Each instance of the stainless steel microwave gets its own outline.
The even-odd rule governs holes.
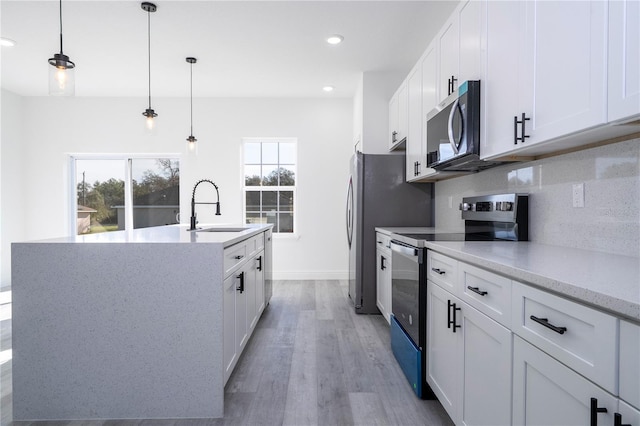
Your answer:
[[[442,171],[473,171],[496,165],[480,160],[480,80],[470,80],[460,84],[457,91],[444,100],[441,104],[427,114],[427,166]]]

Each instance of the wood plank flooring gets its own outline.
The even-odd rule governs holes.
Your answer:
[[[356,315],[348,300],[346,281],[276,281],[273,296],[225,389],[225,417],[220,419],[166,420],[119,420],[47,422],[12,422],[12,426],[204,426],[231,425],[426,425],[433,426],[453,424],[438,401],[424,401],[416,398],[392,355],[390,348],[389,326],[381,315]],[[2,397],[2,418],[10,407],[10,394]],[[10,372],[3,371],[3,380],[10,376]]]

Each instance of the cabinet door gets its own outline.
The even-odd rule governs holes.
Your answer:
[[[459,83],[469,80],[483,80],[482,63],[482,59],[484,51],[482,44],[482,13],[485,2],[481,1],[468,1],[461,6],[458,14],[459,18]]]
[[[608,68],[608,121],[615,121],[629,119],[640,115],[640,3],[636,0],[613,0],[608,2],[609,9]]]
[[[245,346],[248,339],[247,307],[247,282],[246,284],[247,278],[246,269],[244,268],[232,275],[236,288],[235,306],[236,310],[235,322],[236,338],[236,350],[237,354],[240,354]]]
[[[436,395],[439,401],[453,420],[457,421],[457,412],[459,393],[461,368],[458,353],[458,333],[453,333],[448,321],[451,309],[449,303],[461,303],[458,299],[431,281],[428,280],[427,308],[427,381]]]
[[[396,92],[389,102],[389,146],[390,148],[397,144],[400,140],[398,132],[399,131],[398,110],[398,95]]]
[[[447,96],[456,91],[459,83],[459,29],[458,16],[455,12],[441,30],[437,37],[438,42],[439,62],[439,102],[443,101]]]
[[[407,138],[408,130],[408,86],[406,80],[401,87],[398,93],[398,141],[402,141],[403,139]]]
[[[617,401],[614,397],[540,350],[516,336],[514,340],[513,371],[513,424],[524,425],[543,425],[582,426],[591,424],[591,398],[596,398],[597,408],[606,408],[607,412],[595,413],[595,419],[599,425],[613,425],[613,414],[617,407]]]
[[[482,132],[480,151],[481,158],[490,158],[501,155],[515,148],[514,141],[514,116],[519,112],[519,55],[522,51],[525,6],[525,2],[515,1],[504,2],[486,1],[485,34],[486,39],[485,78],[481,87],[483,107],[481,108]]]
[[[223,295],[223,355],[224,377],[224,382],[226,383],[235,365],[237,358],[237,347],[235,339],[236,335],[235,325],[236,311],[235,305],[236,299],[236,279],[233,274],[224,280],[223,286],[224,290]]]
[[[420,169],[425,166],[423,157],[422,146],[422,80],[422,75],[419,65],[413,69],[408,78],[408,133],[406,145],[406,180],[409,181],[416,178],[420,175]]]
[[[530,136],[521,146],[528,146],[589,128],[607,122],[607,2],[597,1],[537,1],[525,2],[527,10],[527,22],[525,27],[525,44],[522,48],[523,58],[519,88],[523,95],[521,110],[514,115],[525,113],[531,120],[526,122],[526,134]]]
[[[480,312],[462,302],[462,328],[458,330],[461,334],[462,347],[460,349],[464,357],[463,365],[459,369],[464,372],[462,385],[460,389],[459,423],[465,425],[511,425],[511,399],[512,335],[510,331]]]
[[[619,396],[626,401],[635,406],[640,408],[640,326],[626,321],[620,321],[620,345]]]
[[[265,307],[265,252],[261,251],[256,257],[255,261],[256,263],[256,273],[255,277],[256,281],[256,322],[258,321]]]
[[[377,290],[376,295],[377,299],[376,303],[381,313],[389,324],[390,323],[391,303],[391,277],[390,273],[391,269],[390,264],[390,256],[383,251],[378,249],[377,252]]]

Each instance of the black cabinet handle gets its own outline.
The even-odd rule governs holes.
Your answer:
[[[595,398],[591,398],[590,401],[590,426],[597,426],[597,414],[600,413],[607,413],[607,409],[603,407],[598,407],[597,399]]]
[[[530,318],[531,320],[544,326],[545,327],[550,329],[557,333],[562,334],[563,334],[567,331],[567,327],[560,327],[553,325],[549,323],[547,318],[539,318],[531,314]]]
[[[432,271],[440,275],[443,275],[447,272],[442,270],[441,270],[437,268],[431,268]]]
[[[420,162],[416,162],[416,176],[420,175],[420,167],[421,163]]]
[[[385,270],[386,268],[385,262],[386,260],[384,256],[381,256],[381,270]]]
[[[243,258],[245,256],[241,255],[237,255],[236,254],[235,259],[239,260]]]
[[[262,256],[260,256],[256,259],[258,260],[258,265],[257,269],[258,271],[262,271]]]
[[[619,413],[614,413],[614,426],[633,426],[629,424],[623,424],[622,421],[622,415]]]
[[[467,289],[468,289],[475,293],[481,295],[479,296],[484,296],[489,293],[486,291],[479,290],[479,287],[474,287],[468,286]]]
[[[451,326],[453,326],[453,331],[455,333],[457,328],[460,328],[461,326],[456,324],[456,311],[460,311],[462,309],[457,307],[456,308],[456,303],[452,303],[451,300],[448,300],[448,329],[452,328]]]
[[[393,143],[397,142],[397,133],[398,135],[397,131],[393,131],[392,134],[392,141]]]
[[[530,117],[526,117],[526,113],[521,113],[521,120],[518,120],[518,116],[514,116],[514,144],[517,144],[519,142],[525,142],[525,139],[531,137],[528,135],[526,135],[526,130],[525,123],[530,120]],[[518,137],[517,126],[519,123],[521,126],[521,137]]]
[[[237,288],[235,289],[241,293],[245,292],[244,291],[244,271],[237,275],[237,277],[240,281],[239,286],[235,287]]]

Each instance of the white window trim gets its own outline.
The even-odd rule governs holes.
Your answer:
[[[299,147],[298,138],[294,137],[243,137],[241,144],[241,151],[240,160],[242,173],[240,177],[241,181],[242,195],[241,207],[242,209],[242,221],[246,222],[246,191],[244,171],[244,153],[245,143],[250,142],[260,142],[273,143],[277,142],[286,143],[295,143],[296,149],[296,160],[295,164],[296,170],[295,184],[294,187],[280,186],[269,187],[276,191],[283,190],[288,190],[293,191],[294,195],[293,212],[293,224],[294,232],[288,233],[273,232],[272,237],[278,239],[299,239],[300,237],[298,226],[298,199],[297,190],[299,186]]]
[[[133,231],[133,197],[132,174],[132,159],[156,159],[165,158],[178,159],[181,165],[183,161],[183,155],[179,153],[138,153],[134,154],[114,153],[105,154],[91,153],[72,153],[68,155],[68,183],[67,204],[69,211],[67,222],[67,235],[76,236],[77,220],[77,214],[78,202],[77,204],[76,160],[122,160],[124,168],[125,192],[125,231]]]

